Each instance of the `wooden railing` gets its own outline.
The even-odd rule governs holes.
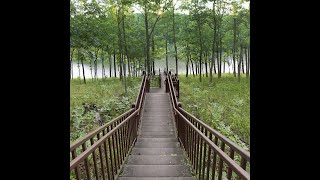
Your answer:
[[[246,167],[249,166],[250,160],[250,153],[246,151],[232,142],[230,140],[183,109],[181,103],[178,101],[176,93],[177,86],[174,86],[171,75],[167,73],[166,82],[166,86],[170,96],[176,124],[178,136],[180,142],[184,148],[194,171],[198,177],[198,179],[222,179],[223,175],[225,175],[227,179],[250,179],[250,173]],[[235,159],[235,157],[240,157],[240,161]]]
[[[118,175],[120,169],[128,155],[137,137],[138,126],[140,121],[140,116],[146,92],[147,92],[148,77],[144,75],[136,101],[134,105],[132,105],[131,109],[101,127],[75,142],[70,147],[71,158],[70,167],[70,180],[74,175],[76,180],[85,179],[91,180],[92,179],[115,179]]]

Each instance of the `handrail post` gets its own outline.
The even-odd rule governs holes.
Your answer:
[[[161,89],[161,78],[160,67],[159,70],[159,86]]]
[[[167,94],[169,91],[169,84],[168,75],[165,80],[165,90]]]
[[[177,93],[178,91],[177,97],[179,98],[180,93],[179,90],[179,80],[177,80]]]

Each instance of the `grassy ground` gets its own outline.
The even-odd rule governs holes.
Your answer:
[[[209,78],[203,77],[201,84],[199,81],[199,76],[194,77],[190,75],[187,79],[184,75],[179,75],[180,83],[180,100],[182,103],[182,107],[206,123],[214,128],[245,149],[249,150],[250,140],[250,80],[245,78],[245,75],[241,77],[241,81],[237,82],[238,78],[234,78],[232,74],[223,74],[221,79],[216,78],[215,76],[213,85],[209,83]]]
[[[128,93],[126,97],[125,94],[124,84],[117,78],[111,78],[94,80],[88,79],[86,84],[83,83],[83,80],[77,79],[71,80],[70,85],[70,143],[74,142],[77,139],[85,135],[99,126],[97,122],[95,122],[95,111],[101,111],[109,113],[105,122],[107,122],[119,115],[130,109],[131,105],[135,102],[142,78],[140,77],[135,77],[133,78],[127,78]],[[97,108],[91,108],[88,112],[84,113],[85,109],[82,103],[86,103],[88,105],[96,105]]]

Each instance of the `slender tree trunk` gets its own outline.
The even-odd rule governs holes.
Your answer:
[[[102,78],[105,78],[105,74],[104,61],[104,52],[102,52],[101,60],[102,66]]]
[[[121,82],[122,80],[123,75],[122,72],[123,74],[122,69],[121,56],[121,55],[117,55],[121,58],[120,59],[118,58],[120,62],[118,69],[119,67],[119,76]]]
[[[218,38],[217,36],[216,47],[217,61],[217,69],[216,67],[217,71],[217,75],[219,76],[219,63],[220,59],[219,48],[219,30],[217,34]]]
[[[217,74],[216,69],[216,67],[215,60],[216,62],[215,58],[213,62],[214,74]],[[218,56],[218,55],[217,54],[217,56]]]
[[[124,64],[123,59],[123,47],[122,40],[123,42],[122,37],[121,26],[121,22],[120,22],[122,18],[119,16],[123,13],[121,13],[122,7],[122,5],[120,9],[120,6],[117,11],[117,19],[118,35],[118,41],[119,55],[118,55],[120,62],[119,69],[120,67],[120,81],[124,80],[123,79],[123,75],[126,73],[124,73],[123,64]]]
[[[202,50],[203,52],[202,45],[202,35],[201,31],[200,22],[198,22],[199,37],[200,41],[200,50],[199,59],[199,63],[200,67],[199,68],[200,82],[202,82],[202,76],[201,78],[202,68],[201,66],[202,62],[202,52],[203,54]]]
[[[206,51],[205,56],[205,65],[206,77],[208,77],[208,72],[207,65],[208,53]]]
[[[81,76],[80,71],[81,73],[80,68],[80,57],[81,59],[80,54],[79,48],[77,51],[78,51],[78,57],[77,55],[78,63],[78,67],[79,77],[81,80]]]
[[[132,59],[133,63],[133,66],[135,67],[132,68],[133,76],[137,77],[136,76],[136,62],[134,58]]]
[[[242,72],[244,74],[245,74],[244,69],[245,71],[244,64],[244,57],[243,57],[245,53],[245,50],[243,47],[242,47],[241,51],[242,49],[241,58]]]
[[[147,12],[148,12],[147,9],[147,5],[145,5],[145,11],[144,16],[145,14],[144,18],[145,16],[145,22],[146,38],[146,62],[147,74],[150,74],[151,70],[150,72],[150,54],[149,50],[150,46],[149,31],[148,19]]]
[[[128,64],[128,73],[130,77],[130,62],[128,54],[127,44],[126,40],[125,25],[125,18],[123,12],[122,13],[122,21],[123,37],[123,44],[125,51]],[[126,70],[124,72],[125,84],[125,88],[126,86]],[[126,66],[126,64],[123,57],[123,62],[124,66]],[[125,89],[127,90],[126,87]],[[125,69],[127,68],[123,68]]]
[[[75,49],[73,48],[72,47],[71,56],[70,65],[71,75],[71,79],[73,79],[73,54]]]
[[[226,64],[225,60],[223,63],[224,69],[223,73],[225,73],[225,62]]]
[[[166,70],[168,73],[168,49],[167,44],[168,42],[166,37],[166,47],[165,45],[166,53]]]
[[[139,58],[139,63],[138,61],[139,68],[139,72],[141,75],[141,58]]]
[[[110,77],[109,75],[110,79],[112,76],[112,59],[111,61],[112,56],[110,52],[109,54],[109,73]]]
[[[86,85],[85,73],[83,59],[85,57],[82,56],[81,60],[83,73],[84,82]]]
[[[126,68],[126,64],[123,60],[124,63],[123,64],[124,77],[125,91],[125,95],[127,95],[127,88],[126,75],[126,71],[127,73]],[[124,56],[124,55],[123,54],[123,56]]]
[[[154,36],[154,32],[151,37],[151,41],[152,51],[151,62],[152,60],[152,70],[153,74],[155,74],[155,70],[154,61],[155,61],[154,56],[155,51]]]
[[[190,57],[190,58],[192,69],[193,75],[195,78],[194,67],[193,62],[191,58],[191,54]]]
[[[186,77],[188,77],[188,71],[189,67],[188,69],[189,65],[189,55],[187,55],[187,59],[186,68]]]
[[[176,68],[176,73],[178,77],[178,63],[177,48],[176,42],[175,27],[175,15],[174,11],[175,9],[173,6],[173,40],[175,52],[175,56]]]
[[[215,45],[216,39],[216,18],[215,7],[216,1],[214,0],[213,3],[213,18],[214,28],[214,32],[212,46],[211,62],[210,71],[210,83],[214,82],[213,81],[213,74],[212,70],[213,72],[214,60]]]
[[[113,57],[114,59],[114,77],[117,77],[116,68],[116,52],[114,47]]]
[[[233,21],[234,20],[233,35],[233,57],[234,71],[234,77],[236,77],[236,64],[235,66],[236,62],[236,20],[234,17]]]
[[[229,75],[230,75],[232,67],[230,66],[232,66],[232,62],[230,62],[230,59],[228,55],[228,65]]]
[[[95,52],[95,57],[94,66],[95,70],[94,68],[95,72],[95,79],[97,79],[97,69],[98,71],[97,64],[99,62],[97,62],[99,50],[99,48],[97,48],[97,50]]]
[[[248,58],[247,56],[248,60],[248,77],[250,74],[250,45],[248,48]]]
[[[95,79],[93,77],[92,64],[92,60],[93,56],[92,58],[90,53],[89,55],[91,56],[89,56],[90,60],[90,66],[91,76],[91,80]]]
[[[240,58],[239,56],[238,69],[238,80],[240,83],[240,77],[241,79],[240,75],[241,77],[241,70],[242,56],[242,45],[240,45],[240,56],[239,54]]]
[[[218,78],[221,78],[222,68],[222,56],[223,58],[222,53],[222,38],[220,38],[220,59],[219,63],[220,63],[219,67],[219,71]]]
[[[196,76],[198,75],[198,63],[196,61],[195,64]]]

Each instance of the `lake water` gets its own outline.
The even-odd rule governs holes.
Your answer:
[[[83,78],[83,72],[81,62],[80,63],[80,74],[79,72],[78,63],[75,59],[72,64],[73,78],[75,78],[79,77]],[[94,69],[92,65],[92,73],[91,75],[90,64],[88,63],[84,63],[85,77],[88,78],[92,78],[92,74],[94,77]],[[178,68],[179,74],[186,74],[186,62],[184,61],[179,60],[178,63]],[[157,70],[160,68],[161,71],[165,70],[166,64],[165,60],[158,60],[156,61],[155,62],[155,69]],[[169,58],[168,63],[168,69],[172,71],[174,74],[176,67],[174,58]],[[106,77],[110,77],[109,66],[109,61],[105,61],[105,73]],[[102,67],[101,60],[98,64],[97,76],[100,78],[102,77]],[[233,66],[229,67],[227,63],[226,63],[225,67],[225,71],[226,73],[233,72]],[[113,78],[114,76],[114,72],[113,59],[112,62],[112,67],[111,72]],[[192,74],[191,63],[189,63],[189,74]],[[119,77],[119,69],[118,65],[116,71],[117,77]],[[205,74],[205,67],[204,64],[202,69]],[[223,69],[223,62],[222,65],[222,72],[224,72]],[[129,74],[127,69],[126,68],[127,72],[127,76]],[[209,65],[208,67],[208,74],[209,72]],[[140,75],[141,71],[137,74]],[[229,58],[229,59],[231,63],[231,58]],[[195,64],[194,66],[194,72],[195,70]]]

